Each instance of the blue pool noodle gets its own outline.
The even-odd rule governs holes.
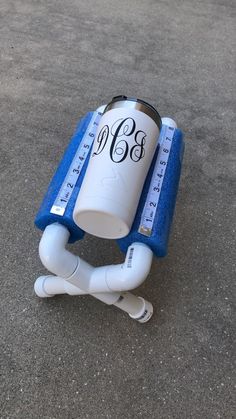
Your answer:
[[[83,179],[88,163],[88,157],[85,162],[80,175],[70,198],[63,216],[56,215],[50,213],[51,208],[56,198],[68,171],[71,163],[81,141],[89,123],[93,115],[93,112],[88,112],[81,120],[78,124],[74,134],[49,185],[48,189],[44,197],[43,201],[35,219],[35,224],[39,229],[44,230],[47,225],[58,222],[66,226],[70,233],[69,243],[72,243],[84,237],[85,232],[75,224],[73,220],[73,212],[75,204]]]
[[[123,252],[126,252],[128,246],[135,242],[141,242],[149,246],[157,257],[164,257],[167,253],[167,248],[170,230],[173,218],[179,182],[184,148],[183,136],[181,130],[175,129],[174,135],[167,165],[165,175],[163,180],[161,192],[154,220],[151,237],[144,236],[138,232],[139,226],[141,221],[141,217],[148,193],[150,183],[158,154],[159,148],[156,151],[144,185],[135,218],[130,233],[125,237],[118,240],[118,245]]]
[[[117,240],[119,246],[122,251],[126,253],[128,246],[134,242],[141,242],[147,244],[158,258],[166,255],[169,235],[174,212],[180,176],[182,160],[184,148],[183,136],[181,130],[176,129],[173,136],[172,144],[158,205],[154,220],[152,233],[150,237],[146,237],[138,232],[141,216],[146,199],[152,175],[159,149],[157,148],[145,182],[137,211],[130,233],[124,238]],[[87,158],[67,206],[63,216],[51,214],[50,210],[55,200],[75,154],[82,139],[88,125],[94,113],[89,111],[81,120],[77,127],[75,132],[50,183],[40,208],[35,219],[35,224],[39,229],[44,230],[47,225],[58,222],[66,226],[70,232],[69,242],[72,243],[83,238],[85,233],[73,222],[73,212],[76,200],[85,174],[89,159]]]

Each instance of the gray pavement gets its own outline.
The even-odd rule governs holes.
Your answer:
[[[235,115],[235,2],[226,0],[127,1],[55,0],[48,1],[18,0],[0,0],[0,140],[1,146],[0,161],[1,197],[0,201],[1,291],[1,371],[0,418],[5,419],[147,418],[210,419],[235,417],[234,333],[235,229]],[[34,218],[49,181],[81,115],[121,93],[141,97],[157,107],[162,116],[169,115],[175,118],[185,134],[186,149],[182,176],[168,256],[162,260],[155,260],[149,278],[137,292],[153,302],[155,312],[151,322],[141,326],[114,307],[109,307],[90,297],[61,296],[46,301],[38,299],[33,293],[33,284],[36,277],[45,272],[38,257],[38,245],[41,233],[33,227]],[[70,248],[95,265],[121,262],[123,257],[113,242],[86,237],[83,243],[77,243]]]

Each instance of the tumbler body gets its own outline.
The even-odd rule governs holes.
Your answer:
[[[87,170],[76,202],[73,215],[75,223],[85,231],[98,237],[113,239],[124,237],[128,234],[131,228],[135,215],[146,176],[151,164],[156,147],[161,127],[161,119],[157,111],[145,102],[131,98],[121,97],[119,101],[116,97],[106,108],[98,126]]]

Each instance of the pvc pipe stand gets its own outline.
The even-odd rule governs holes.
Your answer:
[[[89,294],[109,305],[113,304],[130,315],[130,317],[142,323],[146,322],[151,318],[153,311],[152,305],[143,299],[132,294],[127,291],[138,287],[143,283],[150,271],[152,260],[152,251],[148,246],[142,243],[136,242],[129,246],[124,263],[123,264],[103,266],[95,268],[70,252],[65,248],[69,238],[69,230],[57,222],[46,227],[42,236],[39,247],[39,252],[42,263],[47,269],[57,276],[52,275],[40,276],[36,281],[34,287],[35,293],[42,298],[47,298],[58,294],[81,295]]]

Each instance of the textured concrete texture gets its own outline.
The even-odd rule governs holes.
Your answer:
[[[228,0],[125,1],[39,0],[0,0],[0,42],[1,46],[0,93],[1,236],[1,368],[0,417],[4,419],[151,418],[210,419],[235,417],[234,311],[235,249],[235,192],[233,188],[235,177],[235,2]],[[41,233],[33,227],[34,217],[50,179],[80,117],[119,93],[141,97],[157,107],[162,116],[170,115],[175,118],[185,134],[186,146],[185,159],[168,256],[162,260],[155,260],[149,278],[137,293],[152,301],[155,311],[152,320],[145,325],[138,324],[114,307],[109,307],[90,297],[76,297],[62,296],[42,301],[34,295],[33,284],[36,277],[45,272],[38,257],[38,245]],[[87,237],[82,243],[77,243],[70,248],[95,265],[121,262],[123,258],[114,242]]]

